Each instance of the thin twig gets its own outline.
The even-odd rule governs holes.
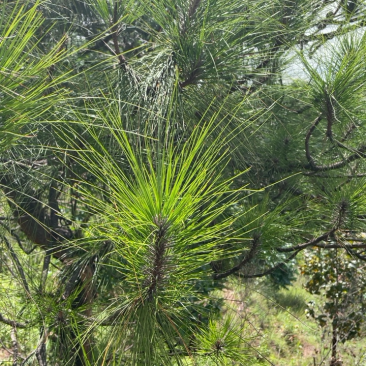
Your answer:
[[[18,235],[17,235],[12,229],[11,234],[16,240],[19,246],[24,252],[25,253],[28,255],[32,253],[37,247],[38,246],[33,246],[30,250],[26,250],[23,245]]]
[[[26,355],[26,357],[23,361],[20,366],[25,366],[32,356],[34,356],[34,355],[36,351],[37,350],[33,350],[30,354],[29,353],[27,357]]]
[[[336,228],[333,228],[333,229],[319,236],[308,241],[308,242],[289,247],[281,247],[276,249],[277,251],[282,253],[295,251],[302,250],[308,247],[313,246],[324,240],[325,240],[336,231]]]
[[[321,178],[351,178],[349,179],[356,178],[361,178],[366,177],[366,173],[364,174],[359,174],[341,175],[332,175],[319,173],[309,172],[303,172],[302,174],[306,176],[316,177]]]
[[[26,279],[25,273],[21,264],[15,252],[10,243],[4,235],[3,239],[9,251],[15,265],[17,269],[21,279],[21,281],[26,292],[29,297],[30,295],[30,291],[29,286]]]
[[[321,115],[319,115],[315,120],[309,130],[306,136],[305,141],[305,149],[306,157],[311,168],[315,170],[315,163],[310,153],[309,142],[310,138],[321,119]]]
[[[258,247],[259,247],[260,243],[260,238],[261,237],[257,236],[252,240],[252,246],[249,252],[240,263],[233,267],[227,271],[222,273],[217,273],[213,275],[213,279],[217,280],[225,278],[238,271],[246,264],[247,264],[253,259]]]
[[[16,240],[20,248],[28,255],[32,253],[35,250],[36,246],[33,246],[30,250],[26,250],[23,245],[19,237],[14,231],[15,230],[11,230],[8,226],[1,222],[1,218],[0,220],[0,225],[4,227]]]
[[[45,344],[47,339],[48,331],[48,330],[41,333],[40,343],[38,344],[36,349],[35,349],[30,353],[26,357],[21,364],[21,366],[25,366],[30,359],[35,355],[40,366],[47,366],[46,353],[46,348]]]
[[[272,267],[261,273],[253,274],[240,274],[240,277],[245,278],[256,278],[263,277],[268,275],[288,262],[296,257],[296,255],[302,250],[298,250],[293,253],[293,254],[283,261]]]

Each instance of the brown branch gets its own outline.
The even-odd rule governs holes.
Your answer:
[[[184,18],[181,28],[181,35],[183,36],[186,32],[187,28],[187,24],[192,17],[193,17],[197,10],[201,1],[202,0],[191,0],[189,6],[188,12],[188,16],[185,20]]]
[[[35,349],[26,356],[21,364],[21,366],[23,366],[27,365],[30,358],[36,355],[37,360],[40,366],[47,366],[46,348],[45,344],[49,335],[49,331],[47,330],[41,329],[41,335],[39,343],[36,349]]]
[[[359,259],[363,261],[366,261],[366,256],[364,255],[362,255],[353,250],[347,246],[346,249],[349,254],[355,256]]]
[[[339,35],[341,28],[344,33],[350,32],[355,30],[355,26],[351,24],[347,27],[343,27],[343,21],[338,28],[334,31],[326,33],[317,34],[317,32],[310,35],[303,34],[297,38],[296,44],[299,44],[302,48],[303,44],[306,44],[316,41],[320,42],[319,45],[324,45],[324,41],[330,40]],[[264,83],[270,78],[271,74],[269,74],[260,79],[256,81],[254,80],[257,86],[253,86],[247,87],[242,85],[248,80],[252,79],[257,75],[254,73],[250,74],[247,74],[244,80],[237,80],[237,86],[231,88],[230,91],[231,92],[241,91],[246,93],[249,91],[251,93],[255,92],[258,86],[260,86]],[[282,40],[277,38],[273,46],[269,52],[269,55],[273,55],[280,50],[282,46],[286,45],[286,49],[291,47]],[[269,56],[261,62],[257,66],[254,71],[257,71],[268,66],[268,65],[273,58]],[[339,25],[328,21],[331,20],[326,18],[321,20],[318,24]],[[364,19],[358,22],[357,27],[361,28],[365,26],[366,22]],[[350,19],[349,23],[353,23],[358,21],[358,17],[353,19]],[[334,13],[335,16],[338,11],[337,9]],[[318,9],[314,12],[318,13]]]
[[[322,243],[314,245],[316,247],[326,249],[366,249],[366,245],[365,243],[361,244],[321,244]]]
[[[255,237],[254,237],[252,241],[252,246],[248,254],[244,257],[242,261],[227,271],[222,273],[217,273],[213,275],[213,279],[216,280],[223,279],[240,270],[243,266],[247,264],[253,259],[258,247],[259,247],[260,243],[260,237],[259,235]]]
[[[314,160],[310,152],[309,142],[312,135],[315,129],[319,123],[321,119],[321,114],[315,120],[309,130],[306,136],[305,141],[305,151],[308,164],[307,168],[311,169],[313,171],[324,171],[337,169],[341,168],[345,166],[349,163],[360,158],[365,158],[366,156],[365,151],[366,153],[366,145],[362,146],[353,154],[342,160],[329,165],[317,165]],[[329,132],[327,128],[327,135],[329,137],[328,133],[331,133],[331,129]],[[328,129],[329,127],[329,120],[328,122]]]
[[[32,253],[37,247],[38,246],[33,246],[31,249],[27,250],[26,250],[22,244],[22,243],[19,237],[15,232],[11,231],[11,235],[15,238],[19,246],[24,252],[25,253],[28,255]]]
[[[42,339],[40,343],[35,351],[36,357],[38,362],[40,366],[47,366],[46,352],[46,348],[45,341]]]
[[[0,225],[4,227],[9,233],[10,234],[15,238],[19,246],[23,251],[25,253],[28,255],[32,253],[36,248],[36,246],[33,246],[31,249],[27,250],[26,249],[23,245],[19,237],[16,233],[3,223],[0,220]]]
[[[34,350],[26,356],[23,360],[20,366],[24,366],[27,365],[27,364],[31,357],[35,354],[36,350]]]
[[[49,195],[51,215],[46,215],[45,210],[48,206],[43,204],[39,198],[39,192],[34,190],[31,194],[24,194],[26,198],[26,207],[22,207],[22,205],[16,202],[21,198],[16,193],[23,195],[20,191],[10,188],[10,180],[3,176],[0,182],[0,186],[3,190],[16,218],[21,230],[29,240],[46,251],[50,251],[53,256],[61,261],[65,259],[66,248],[62,244],[63,241],[72,239],[74,235],[70,228],[60,227],[49,228],[47,225],[51,217],[54,222],[59,220],[59,209],[57,199],[57,190],[52,182]],[[12,231],[11,233],[17,240],[21,248],[28,254],[24,249],[18,237]],[[3,225],[0,220],[0,225]]]
[[[351,123],[348,129],[341,140],[341,142],[345,142],[348,138],[349,136],[356,127],[357,129],[357,126],[353,123]]]
[[[315,246],[320,242],[327,239],[330,236],[337,230],[337,228],[333,228],[333,229],[326,233],[322,234],[322,235],[312,239],[308,242],[289,247],[282,247],[275,249],[279,252],[282,253],[286,252],[299,251],[311,246]]]
[[[22,231],[26,234],[27,238],[34,243],[42,246],[47,244],[47,233],[43,226],[44,222],[44,209],[41,208],[41,203],[38,198],[39,194],[35,191],[31,194],[24,194],[24,197],[20,198],[23,194],[15,189],[11,188],[11,181],[8,176],[3,176],[0,181],[0,186],[4,193],[13,212],[14,218],[15,216]],[[28,202],[21,202],[26,207],[22,207],[17,202],[18,199]]]
[[[112,33],[112,37],[115,50],[115,54],[118,56],[120,66],[125,70],[126,70],[126,60],[124,56],[122,54],[119,47],[118,38],[118,3],[116,0],[114,7],[113,20]]]
[[[335,30],[330,32],[317,34],[317,32],[313,34],[309,35],[303,37],[302,40],[307,43],[310,42],[319,41],[323,43],[326,41],[333,39],[335,37],[340,35],[340,31],[341,29],[343,34],[354,31],[355,27],[355,26],[351,24],[346,27],[345,28],[343,23],[334,22],[332,23],[328,23],[328,25],[339,25],[339,27]],[[364,19],[357,24],[357,27],[361,28],[365,26],[366,22]],[[349,23],[354,23],[358,21],[360,19],[354,18],[349,21]]]
[[[366,177],[366,173],[362,174],[353,174],[337,175],[321,174],[317,174],[313,172],[303,172],[302,174],[307,176],[323,178],[361,178]]]
[[[261,273],[255,274],[240,274],[240,277],[245,278],[256,278],[263,277],[268,275],[288,262],[296,257],[296,255],[302,250],[298,250],[293,253],[293,254],[283,261],[272,267]]]
[[[23,323],[19,322],[6,318],[0,313],[0,322],[1,322],[8,325],[13,327],[14,328],[19,328],[24,329],[28,327],[28,325],[27,323]]]
[[[340,209],[338,216],[333,229],[319,236],[308,241],[308,242],[289,247],[282,247],[275,249],[281,253],[290,252],[294,252],[291,256],[284,261],[279,263],[273,267],[264,272],[259,274],[249,275],[240,275],[246,278],[262,277],[267,275],[295,257],[299,252],[309,247],[313,246],[326,249],[337,248],[345,248],[345,245],[333,244],[323,244],[319,242],[328,239],[328,237],[333,236],[338,228],[341,226],[344,214],[344,210],[343,205]],[[248,263],[252,260],[257,249],[260,243],[259,240],[259,236],[254,238],[252,243],[252,247],[247,256],[237,265],[233,267],[227,271],[223,273],[214,274],[213,277],[215,280],[225,278],[239,271],[244,265]],[[366,242],[361,244],[354,244],[347,246],[347,248],[360,249],[366,248]]]
[[[187,79],[182,82],[179,83],[180,88],[183,88],[189,85],[194,83],[199,75],[200,71],[200,68],[202,64],[202,60],[201,57],[200,57],[193,67],[192,70],[187,78]]]
[[[315,163],[310,153],[309,142],[310,138],[321,119],[321,115],[319,115],[315,120],[309,130],[306,136],[305,141],[305,147],[306,157],[311,168],[314,169],[315,169]]]
[[[332,127],[334,119],[334,108],[332,104],[330,96],[327,96],[326,99],[326,109],[327,127],[326,135],[331,141],[333,134]]]
[[[325,165],[319,166],[314,164],[311,168],[312,170],[317,171],[322,171],[333,170],[341,168],[354,161],[360,158],[366,158],[366,153],[365,155],[366,149],[366,145],[364,145],[359,148],[356,153],[349,156],[345,159],[341,161],[339,161],[329,165]]]
[[[109,41],[113,39],[113,33],[106,35],[105,37],[96,41],[94,46],[89,48],[87,48],[81,53],[84,55],[91,53],[91,52],[101,50],[102,48],[109,49],[107,50],[111,51],[111,49],[108,44]]]
[[[344,205],[341,205],[337,219],[334,226],[330,231],[308,241],[308,242],[289,247],[282,247],[275,249],[279,252],[283,253],[285,252],[300,251],[307,248],[312,246],[325,249],[347,249],[345,250],[352,249],[366,249],[366,243],[362,242],[361,238],[361,243],[351,244],[338,244],[334,243],[330,244],[322,243],[320,242],[327,239],[330,237],[334,238],[337,230],[341,227],[343,220],[346,208]],[[352,239],[347,240],[353,240]],[[357,239],[354,240],[357,241]]]

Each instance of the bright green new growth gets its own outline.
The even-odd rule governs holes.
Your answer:
[[[228,159],[224,149],[226,142],[224,137],[212,138],[215,119],[208,123],[197,125],[188,139],[177,142],[168,132],[161,138],[140,137],[138,141],[134,135],[124,131],[117,102],[109,105],[108,112],[98,114],[102,126],[79,122],[89,137],[82,140],[69,141],[70,130],[64,131],[59,126],[59,136],[73,146],[83,146],[82,150],[75,150],[72,157],[91,174],[96,182],[104,182],[103,187],[85,181],[81,178],[77,179],[78,192],[87,208],[97,216],[97,220],[89,225],[87,237],[75,243],[81,250],[87,250],[91,240],[94,244],[94,251],[103,251],[103,247],[108,245],[109,250],[103,253],[109,266],[123,275],[123,286],[117,290],[117,295],[106,311],[96,320],[96,324],[110,318],[120,333],[112,343],[126,342],[126,348],[131,342],[132,364],[139,364],[139,359],[144,359],[145,364],[156,364],[157,359],[166,353],[153,344],[160,343],[169,345],[172,339],[180,339],[183,345],[187,341],[180,333],[180,328],[187,326],[186,319],[191,317],[191,296],[201,296],[193,289],[197,281],[211,281],[206,269],[211,261],[230,256],[230,244],[234,231],[232,225],[236,218],[225,217],[225,212],[237,201],[240,190],[236,191],[230,187],[231,180],[225,180],[221,174],[223,162]],[[169,357],[164,356],[164,364],[169,361]],[[98,258],[102,267],[104,258]],[[109,146],[113,146],[113,157]],[[238,232],[235,236],[238,241]]]

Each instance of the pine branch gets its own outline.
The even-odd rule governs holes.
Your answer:
[[[336,175],[332,175],[319,173],[309,172],[304,172],[303,175],[314,177],[325,178],[361,178],[366,177],[366,173],[360,174],[354,174]]]
[[[309,247],[317,245],[320,242],[329,238],[329,237],[338,229],[334,228],[333,229],[317,237],[312,239],[308,242],[289,247],[281,247],[276,249],[278,252],[282,253],[296,251],[300,251]]]
[[[0,322],[1,322],[8,325],[13,327],[16,328],[24,329],[28,327],[28,322],[26,323],[19,322],[6,318],[0,313]]]
[[[366,158],[366,145],[361,146],[357,149],[355,153],[340,161],[327,165],[317,165],[314,160],[310,152],[309,142],[312,135],[314,131],[322,118],[320,114],[315,120],[309,130],[306,136],[305,141],[305,152],[308,163],[309,164],[305,167],[314,171],[325,171],[337,169],[341,168],[354,161],[360,158]],[[327,135],[330,138],[331,134],[331,128],[329,131],[329,122],[328,120]]]
[[[314,169],[315,165],[315,163],[313,158],[311,155],[309,146],[309,142],[310,138],[321,119],[321,115],[319,115],[315,120],[309,130],[306,136],[305,141],[305,147],[306,157],[311,168]]]
[[[343,222],[347,206],[346,202],[342,202],[339,208],[338,216],[335,221],[334,226],[331,230],[323,234],[304,243],[289,247],[281,247],[276,249],[279,253],[294,252],[290,257],[270,268],[264,272],[256,274],[239,275],[246,278],[262,277],[269,274],[287,262],[296,257],[299,252],[309,247],[313,246],[325,249],[331,249],[335,248],[346,249],[366,249],[366,243],[349,245],[331,244],[326,244],[320,243],[323,241],[334,235],[336,231],[340,228]],[[214,280],[225,278],[237,272],[246,264],[252,260],[259,245],[259,236],[253,239],[252,248],[248,254],[240,263],[229,270],[223,273],[213,275]]]
[[[38,362],[40,366],[47,366],[46,346],[43,340],[42,339],[39,345],[35,351],[36,357]]]
[[[320,243],[313,246],[324,249],[347,249],[345,250],[352,249],[366,249],[366,243],[358,244],[324,244]]]
[[[27,365],[28,361],[35,355],[40,366],[47,366],[47,359],[45,342],[46,342],[48,336],[47,331],[41,331],[41,337],[40,342],[35,350],[34,350],[26,356],[21,364],[21,366],[23,366]]]
[[[357,150],[357,152],[349,156],[345,159],[341,161],[336,162],[332,164],[319,166],[314,163],[310,166],[311,170],[316,171],[325,171],[339,169],[344,167],[348,164],[358,159],[362,158],[366,158],[366,145],[362,146],[360,146]]]
[[[118,38],[118,4],[116,0],[114,7],[113,20],[114,24],[112,28],[112,37],[115,50],[115,54],[118,56],[120,66],[126,71],[126,60],[124,56],[122,54],[119,47]]]
[[[245,265],[251,262],[260,244],[260,237],[259,235],[255,237],[254,237],[252,241],[252,246],[249,252],[240,263],[233,267],[227,271],[222,273],[218,273],[213,275],[213,279],[217,280],[225,278],[237,272]]]
[[[358,253],[347,246],[346,245],[346,249],[349,254],[353,256],[355,256],[359,259],[363,261],[366,261],[366,256],[364,255],[360,255],[362,254]],[[366,249],[366,246],[365,247]]]
[[[19,246],[23,251],[25,253],[28,255],[32,253],[36,248],[36,246],[34,246],[30,249],[28,250],[23,246],[22,242],[17,234],[7,226],[4,223],[0,222],[0,225],[4,227],[16,240]]]
[[[33,246],[31,249],[27,250],[25,248],[22,243],[22,242],[19,237],[16,233],[12,231],[11,234],[16,240],[19,246],[23,251],[25,253],[28,255],[32,253],[37,247],[38,246]]]
[[[240,274],[240,277],[245,278],[256,278],[263,277],[268,275],[288,262],[296,257],[297,255],[301,250],[297,250],[290,256],[285,260],[279,263],[272,267],[261,273],[255,274]]]
[[[184,81],[179,83],[180,88],[182,88],[182,89],[189,85],[194,84],[194,83],[197,79],[197,78],[200,74],[202,63],[203,63],[201,58],[201,56],[192,68],[192,70],[188,76]]]

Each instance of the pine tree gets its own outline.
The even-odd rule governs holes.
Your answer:
[[[6,1],[1,3],[0,112],[1,255],[2,299],[0,303],[0,320],[12,351],[13,365],[27,364],[52,365],[176,365],[200,362],[219,364],[250,362],[251,352],[231,322],[215,322],[215,301],[210,295],[213,288],[219,288],[230,275],[257,279],[284,270],[302,250],[339,248],[364,261],[365,202],[364,123],[366,37],[363,30],[366,4],[361,2],[294,0],[290,1],[234,0],[74,1],[60,0],[30,1]],[[288,75],[292,63],[304,76]]]

